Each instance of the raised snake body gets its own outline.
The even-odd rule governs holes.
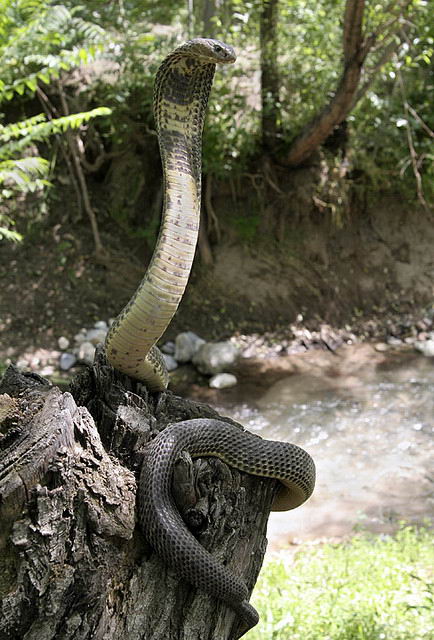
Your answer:
[[[187,284],[196,246],[200,216],[201,162],[201,141],[204,118],[216,64],[235,62],[235,53],[230,46],[215,40],[196,38],[175,49],[161,64],[156,77],[154,93],[154,110],[162,160],[164,180],[164,199],[161,229],[152,260],[138,289],[112,325],[107,336],[105,348],[108,361],[118,370],[145,383],[151,391],[161,391],[167,387],[168,375],[162,356],[155,344],[167,327],[179,304]],[[280,479],[281,485],[273,504],[275,510],[291,509],[305,501],[312,492],[315,480],[315,468],[312,460],[306,452],[295,445],[264,440],[219,420],[199,419],[177,423],[166,428],[148,446],[142,468],[139,489],[139,517],[144,533],[159,555],[188,582],[224,601],[241,615],[247,629],[258,622],[258,615],[247,601],[248,592],[246,585],[202,547],[186,527],[174,504],[170,490],[174,462],[182,450],[188,450],[192,456],[217,456],[232,466],[251,474]]]

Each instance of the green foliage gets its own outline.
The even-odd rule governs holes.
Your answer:
[[[57,4],[44,0],[1,0],[0,23],[0,103],[9,114],[13,108],[27,133],[18,135],[19,121],[8,132],[1,131],[1,160],[20,160],[23,156],[34,155],[48,137],[75,126],[85,133],[87,120],[83,113],[49,121],[27,107],[29,99],[44,92],[49,95],[78,66],[92,64],[98,55],[104,60],[96,73],[78,77],[79,94],[93,116],[109,114],[90,108],[105,103],[112,108],[112,117],[99,126],[100,140],[107,141],[107,147],[118,150],[127,149],[138,156],[148,148],[153,129],[152,108],[152,90],[156,70],[163,57],[186,37],[188,24],[194,26],[194,35],[210,35],[229,41],[237,51],[238,59],[235,65],[222,69],[216,74],[204,136],[204,171],[221,178],[255,172],[252,162],[260,150],[261,105],[259,63],[260,55],[259,26],[263,5],[262,0],[224,0],[219,3],[194,2],[194,15],[188,17],[187,4],[181,0],[172,3],[135,0],[125,3],[104,3],[94,0],[81,4],[68,0]],[[431,70],[434,38],[434,15],[427,0],[412,0],[411,19],[401,23],[406,35],[395,56],[388,61],[348,119],[350,136],[346,151],[346,177],[355,169],[372,190],[397,185],[409,194],[415,194],[415,161],[426,200],[434,201],[434,175],[431,133],[434,128],[432,107],[434,90]],[[281,150],[288,149],[293,139],[330,99],[342,74],[342,41],[343,3],[327,0],[289,0],[279,3],[278,39],[275,45],[280,80],[279,125]],[[391,8],[388,0],[366,0],[365,27],[368,35],[390,16]],[[23,171],[24,164],[5,182],[44,186],[47,176]],[[335,219],[343,221],[339,206],[339,185],[334,185],[333,199],[319,192],[327,207],[336,207]],[[410,110],[406,110],[398,83],[398,71],[403,79]],[[410,158],[409,130],[415,147],[416,161]],[[368,59],[368,68],[375,68],[375,51]],[[214,7],[214,17],[203,17],[210,7]],[[379,47],[385,34],[380,33],[376,42]],[[10,172],[13,168],[9,165],[2,169]],[[119,212],[127,220],[130,214]],[[31,123],[28,114],[37,119]]]
[[[413,143],[425,197],[429,203],[434,204],[434,158],[433,154],[434,122],[432,105],[434,100],[434,78],[432,71],[434,56],[434,15],[428,2],[419,2],[414,24],[413,36],[404,47],[400,58],[394,58],[384,67],[362,101],[349,119],[353,133],[352,149],[354,165],[362,169],[370,181],[372,191],[391,186],[404,192],[406,197],[416,198],[415,177],[412,168],[409,133]],[[406,109],[406,102],[411,109]]]
[[[9,157],[30,147],[31,143],[46,141],[50,136],[63,133],[69,129],[79,129],[83,124],[96,117],[110,115],[111,111],[108,107],[99,107],[86,112],[78,113],[49,120],[44,114],[40,114],[30,119],[9,125],[5,127],[0,125],[0,140],[3,144],[0,147],[0,157]]]
[[[286,552],[277,553],[264,567],[253,595],[252,604],[257,607],[261,617],[259,625],[246,636],[246,640],[259,640],[265,638],[272,640],[348,640],[427,640],[434,635],[433,607],[434,603],[434,556],[433,533],[431,529],[403,526],[395,536],[356,535],[351,541],[335,545],[327,544],[308,548],[294,556]]]
[[[65,5],[54,5],[42,0],[3,0],[2,5],[3,12],[0,21],[0,105],[23,96],[31,96],[39,91],[41,86],[47,86],[54,82],[61,82],[62,76],[74,67],[90,61],[103,48],[105,32],[100,26],[85,21],[78,13],[79,7],[69,10]],[[52,135],[62,135],[68,129],[78,129],[95,117],[111,114],[109,109],[100,107],[88,111],[54,118],[39,114],[0,126],[0,195],[2,204],[0,211],[0,237],[10,240],[19,240],[21,236],[10,228],[14,225],[13,206],[5,206],[5,202],[21,194],[42,191],[48,184],[50,164],[48,160],[39,156],[37,149],[37,143],[47,143]]]
[[[0,89],[0,101],[12,99],[15,94],[22,95],[29,92],[34,93],[40,83],[48,85],[54,80],[58,80],[63,72],[87,62],[104,46],[105,31],[97,25],[84,21],[77,13],[81,7],[69,10],[63,5],[54,5],[42,0],[3,0],[6,19],[0,23],[0,66],[1,70]]]

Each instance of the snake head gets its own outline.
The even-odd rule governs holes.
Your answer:
[[[236,56],[234,49],[229,45],[219,40],[204,38],[196,38],[187,42],[176,50],[180,53],[183,53],[196,58],[200,58],[203,62],[212,63],[226,64],[235,62]]]

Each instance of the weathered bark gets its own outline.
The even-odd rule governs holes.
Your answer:
[[[168,423],[193,418],[218,416],[210,407],[178,398],[169,392],[152,397],[138,384],[112,370],[99,352],[93,368],[84,372],[72,385],[72,396],[10,367],[0,385],[1,398],[10,400],[0,418],[0,640],[66,640],[115,639],[130,640],[229,640],[238,637],[238,620],[230,608],[179,580],[152,551],[135,522],[136,480],[145,444]],[[197,523],[195,533],[202,544],[230,566],[252,589],[260,568],[266,544],[265,529],[275,483],[239,473],[215,458],[180,463],[178,476],[184,478],[192,473],[197,503],[188,513],[190,523]]]

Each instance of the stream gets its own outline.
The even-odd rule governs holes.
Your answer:
[[[215,401],[219,412],[228,415],[262,437],[293,442],[305,448],[314,458],[317,469],[317,481],[314,493],[307,503],[294,511],[271,514],[268,528],[269,550],[310,540],[339,540],[361,527],[377,533],[394,531],[401,521],[420,522],[434,517],[434,359],[416,355],[391,362],[375,353],[370,360],[364,353],[361,366],[335,364],[329,353],[325,354],[326,364],[315,361],[280,379],[265,390],[259,389],[247,399],[245,392],[239,400],[233,395],[228,403],[222,395]]]

